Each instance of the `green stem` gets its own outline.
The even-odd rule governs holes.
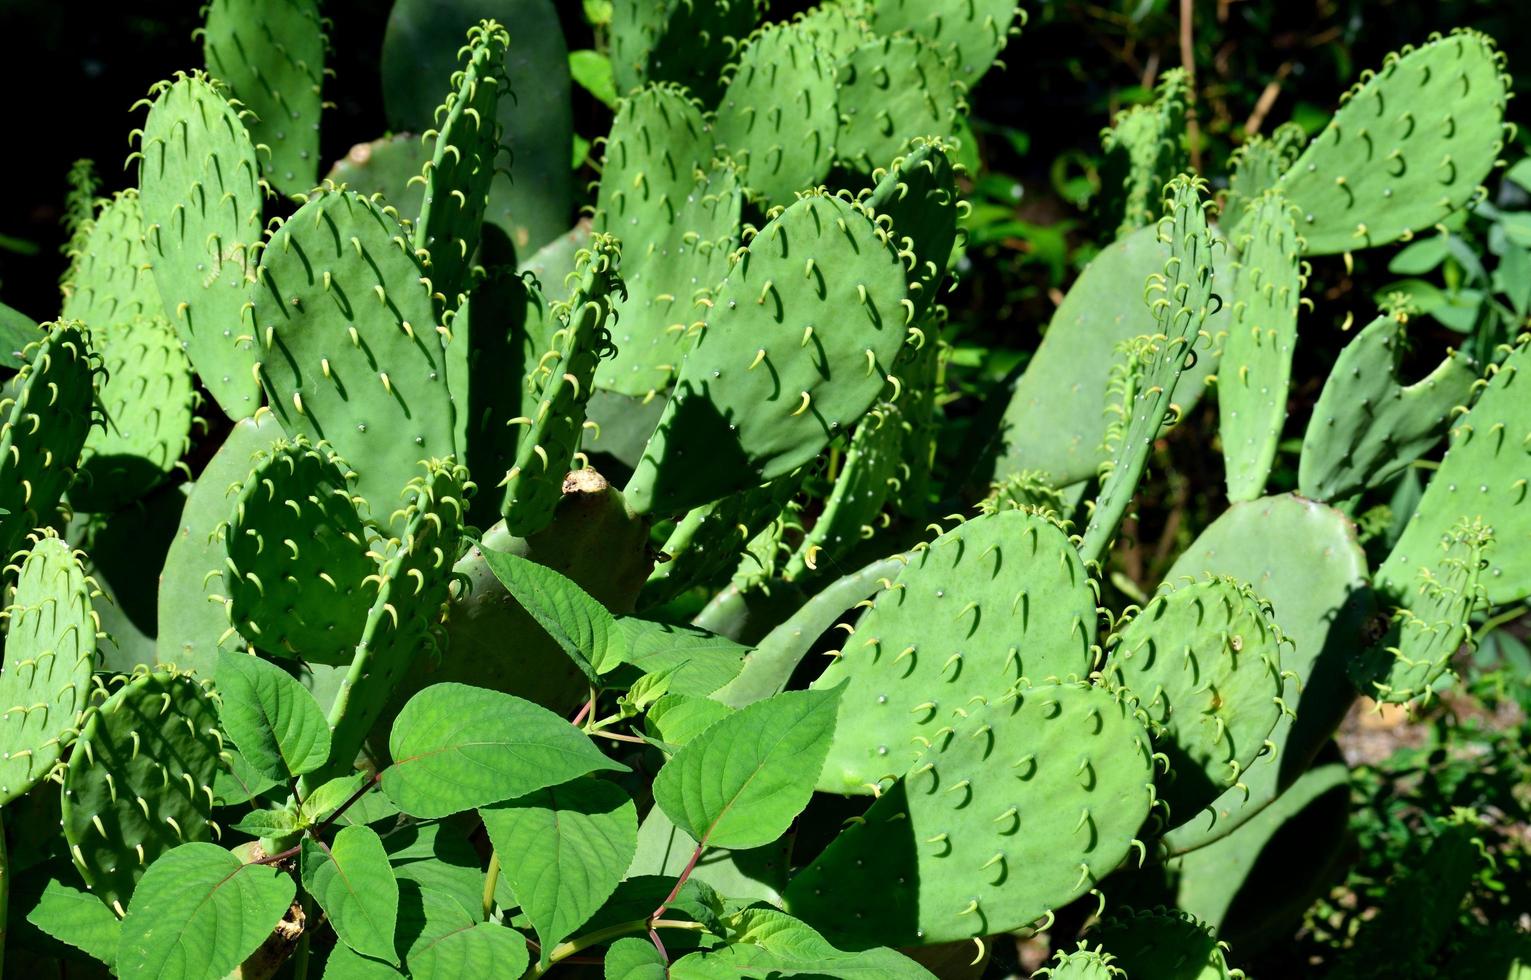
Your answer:
[[[1486,620],[1477,630],[1475,639],[1480,641],[1495,629],[1506,624],[1514,621],[1531,611],[1531,606],[1521,605],[1505,611]]]
[[[482,898],[483,914],[486,922],[491,920],[495,901],[495,895],[497,883],[500,872],[500,862],[497,851],[493,851],[488,868]]]
[[[683,920],[651,920],[644,918],[616,924],[561,943],[549,952],[547,966],[535,965],[527,975],[528,980],[533,980],[544,975],[555,964],[588,948],[628,935],[647,932],[650,928],[698,931],[705,929],[704,924]]]

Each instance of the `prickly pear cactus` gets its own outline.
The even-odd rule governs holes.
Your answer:
[[[250,318],[261,354],[257,369],[272,410],[289,433],[328,443],[357,471],[356,489],[375,515],[386,515],[423,458],[453,454],[455,416],[448,388],[444,337],[424,275],[396,220],[382,206],[351,192],[329,186],[317,192],[275,231],[262,255]]]
[[[12,554],[27,531],[50,522],[94,421],[93,390],[99,362],[83,325],[74,320],[47,325],[47,333],[22,351],[23,366],[13,382],[14,395],[0,400],[0,505],[0,553]]]
[[[1494,606],[1515,602],[1531,594],[1531,511],[1528,505],[1528,455],[1531,451],[1531,399],[1525,395],[1531,384],[1531,335],[1524,335],[1485,381],[1478,383],[1482,389],[1472,410],[1460,418],[1452,428],[1450,446],[1396,546],[1376,572],[1377,588],[1387,594],[1401,594],[1416,581],[1417,569],[1433,564],[1440,543],[1463,520],[1482,520],[1493,532],[1495,544],[1481,579],[1485,597]]]
[[[1017,929],[1087,892],[1140,844],[1134,838],[1154,801],[1150,739],[1129,697],[1077,682],[1031,687],[1020,683],[1008,695],[949,707],[918,762],[791,881],[785,895],[787,908],[842,944],[927,945]]]
[[[638,512],[675,513],[796,470],[863,415],[886,383],[912,318],[902,267],[886,232],[860,206],[821,191],[802,197],[763,228],[736,259],[710,307],[706,323],[685,362],[677,386],[625,492]],[[685,460],[686,450],[706,446],[710,458],[702,469]]]
[[[611,57],[615,83],[620,94],[645,83],[666,82],[681,84],[709,103],[715,102],[722,88],[720,75],[757,23],[759,0],[618,0],[612,5],[611,30]]]
[[[955,58],[956,77],[970,88],[989,70],[1012,37],[1027,20],[1016,0],[896,0],[875,0],[872,4],[871,27],[878,34],[892,35],[907,31],[924,37],[951,50]]]
[[[951,139],[957,133],[959,117],[965,112],[967,85],[956,77],[951,52],[917,35],[879,36],[863,43],[840,61],[836,69],[842,122],[836,141],[837,160],[847,168],[869,174],[900,154],[912,133]]]
[[[251,646],[279,656],[297,657],[324,664],[349,664],[377,590],[371,579],[377,563],[369,553],[367,532],[357,506],[363,502],[351,495],[345,464],[324,448],[299,437],[259,454],[234,499],[230,517],[220,530],[228,554],[224,580],[234,624]]]
[[[1116,965],[1114,957],[1098,948],[1090,948],[1087,942],[1081,940],[1073,951],[1059,950],[1045,967],[1038,970],[1036,976],[1045,977],[1049,980],[1126,980],[1128,974]]]
[[[835,733],[818,787],[825,792],[870,793],[905,771],[924,742],[931,740],[967,704],[997,699],[1015,684],[1038,684],[1087,676],[1093,664],[1096,621],[1094,592],[1080,559],[1061,529],[1044,518],[1014,510],[974,518],[937,537],[914,556],[907,567],[876,596],[834,660],[813,685],[822,690],[850,682],[840,699]]]
[[[34,533],[27,549],[16,556],[16,586],[11,602],[0,614],[7,622],[3,664],[0,675],[0,805],[8,804],[25,794],[49,775],[61,757],[64,742],[78,733],[91,690],[91,677],[99,661],[98,644],[103,637],[92,601],[101,594],[70,547],[49,528]]]
[[[276,189],[289,194],[304,193],[315,185],[318,176],[320,115],[324,106],[322,90],[329,43],[317,0],[211,0],[206,9],[202,38],[207,71],[226,85],[229,91],[252,115],[245,120],[255,146],[265,148],[260,160],[265,177]]]
[[[1223,349],[1217,387],[1221,438],[1230,500],[1250,500],[1261,496],[1274,461],[1285,419],[1301,294],[1307,280],[1300,254],[1304,246],[1296,230],[1296,212],[1281,194],[1270,190],[1249,205],[1248,213],[1240,223],[1245,235],[1237,242],[1239,255],[1231,298],[1232,319]]]
[[[553,332],[549,347],[528,372],[527,382],[536,404],[530,415],[511,420],[506,424],[524,427],[518,443],[515,462],[504,477],[503,514],[510,532],[521,537],[541,529],[550,521],[585,425],[585,406],[593,390],[598,361],[611,350],[609,326],[615,318],[613,308],[623,289],[619,270],[621,255],[616,238],[598,234],[578,256],[569,302],[554,305],[550,315],[564,325]]]
[[[265,188],[261,180],[256,151],[237,108],[229,102],[225,91],[204,75],[195,72],[155,86],[140,141],[139,186],[146,251],[165,314],[175,328],[198,375],[223,411],[234,420],[250,416],[260,404],[260,388],[252,369],[257,360],[257,346],[245,313],[263,231],[262,217]]]
[[[70,250],[71,264],[64,290],[63,318],[80,320],[94,329],[129,323],[141,317],[162,315],[163,308],[145,247],[142,214],[136,189],[128,189],[103,202],[92,218],[83,221],[77,232],[81,240]]]
[[[1123,909],[1108,916],[1092,929],[1089,937],[1102,947],[1126,976],[1146,980],[1236,980],[1244,977],[1243,971],[1228,968],[1226,956],[1227,948],[1207,926],[1177,908]]]
[[[1447,432],[1454,407],[1467,403],[1479,376],[1470,358],[1451,350],[1436,368],[1413,384],[1404,385],[1397,377],[1407,344],[1406,328],[1410,316],[1404,308],[1380,314],[1341,351],[1324,385],[1305,432],[1299,464],[1299,489],[1302,494],[1316,500],[1341,500],[1363,490],[1383,484],[1433,448]]]
[[[1301,126],[1288,122],[1281,125],[1268,137],[1257,134],[1235,149],[1230,159],[1229,186],[1221,207],[1223,225],[1236,236],[1242,230],[1239,226],[1248,211],[1248,206],[1277,184],[1301,151],[1307,137]]]
[[[214,779],[227,762],[215,702],[202,683],[186,675],[143,668],[92,711],[71,754],[63,784],[63,829],[73,861],[91,892],[121,916],[137,882],[155,858],[185,842],[213,840],[218,833],[212,820]]]
[[[1435,224],[1473,199],[1505,144],[1504,115],[1510,83],[1494,41],[1481,33],[1461,30],[1388,56],[1381,69],[1345,94],[1338,112],[1282,177],[1277,187],[1301,214],[1298,230],[1310,255],[1329,254],[1388,244]]]
[[[900,247],[900,255],[909,269],[909,294],[921,319],[932,309],[958,239],[958,220],[966,206],[960,205],[955,181],[960,169],[953,162],[956,147],[943,140],[918,137],[910,142],[908,151],[894,159],[885,170],[879,168],[873,175],[877,183],[865,202],[879,218],[891,221],[893,233]]]
[[[1119,237],[1154,221],[1158,214],[1155,204],[1162,188],[1173,176],[1186,170],[1189,158],[1184,136],[1186,107],[1190,95],[1188,78],[1183,69],[1170,69],[1160,78],[1153,102],[1124,110],[1118,114],[1111,127],[1102,131],[1101,142],[1105,157],[1102,166],[1102,183],[1105,193],[1100,206],[1104,216],[1118,223],[1116,232]]]
[[[1282,713],[1281,635],[1270,611],[1249,585],[1226,578],[1212,578],[1157,595],[1115,633],[1106,666],[1105,675],[1134,692],[1148,717],[1156,746],[1169,758],[1169,780],[1160,783],[1160,792],[1169,808],[1170,826],[1183,822],[1234,785],[1266,747],[1266,740]]]

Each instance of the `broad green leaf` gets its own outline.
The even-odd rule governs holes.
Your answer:
[[[637,840],[637,815],[635,803],[615,784],[594,778],[581,778],[479,811],[499,859],[502,877],[508,881],[517,901],[535,929],[544,954],[587,921],[612,894],[635,855]]]
[[[664,742],[674,746],[683,746],[717,722],[733,713],[733,709],[723,703],[706,698],[672,693],[661,697],[649,710],[645,721],[650,732]]]
[[[486,564],[507,590],[593,682],[597,675],[613,669],[625,660],[626,642],[611,613],[577,584],[558,572],[517,555],[481,547]]]
[[[650,675],[675,667],[670,677],[667,690],[673,693],[701,696],[710,695],[739,675],[743,668],[744,658],[752,649],[727,638],[696,627],[655,622],[632,616],[622,616],[616,620],[625,637],[627,649],[626,660]]]
[[[399,938],[408,973],[413,980],[468,980],[472,978],[519,977],[528,968],[529,956],[525,939],[512,929],[496,924],[479,922],[451,898],[410,883],[401,890]]]
[[[365,773],[358,772],[329,780],[314,789],[300,805],[300,816],[305,825],[317,824],[353,796],[369,778]]]
[[[255,770],[233,744],[227,744],[228,766],[218,768],[213,785],[216,806],[230,806],[248,802],[278,785],[278,781]]]
[[[343,944],[335,945],[326,962],[322,980],[399,980],[404,976],[399,970],[387,963],[361,955]]]
[[[668,897],[674,887],[676,875],[629,874],[597,914],[581,928],[581,933],[590,933],[646,918]],[[672,932],[673,940],[666,943],[667,948],[692,949],[707,933],[720,937],[723,932],[721,920],[725,912],[725,901],[717,891],[693,876],[685,881],[675,899],[669,903],[664,918],[682,920],[689,919],[705,926],[707,932],[691,930]]]
[[[912,960],[889,948],[876,948],[858,952],[839,951],[809,926],[775,909],[752,906],[725,920],[730,944],[711,951],[692,953],[670,964],[670,980],[737,980],[742,977],[832,976],[844,980],[863,977],[869,980],[935,980],[934,975]]]
[[[613,76],[613,69],[609,58],[595,51],[586,49],[569,52],[569,65],[572,79],[605,106],[615,109],[618,98]]]
[[[297,812],[282,808],[257,810],[247,814],[230,828],[256,837],[280,837],[302,829],[304,825]]]
[[[455,683],[428,686],[409,700],[393,724],[389,746],[394,763],[382,775],[382,791],[406,813],[420,818],[438,817],[524,795],[599,770],[626,771],[626,767],[607,759],[584,733],[564,719],[522,698]]]
[[[647,939],[629,937],[618,940],[609,947],[604,958],[604,980],[668,980],[667,962],[655,946]]]
[[[79,949],[109,966],[116,961],[121,924],[112,911],[94,895],[55,880],[48,882],[37,904],[26,916],[28,922],[56,940]]]
[[[643,712],[668,692],[669,679],[681,666],[676,665],[657,672],[644,674],[631,684],[627,692],[618,699],[619,712],[623,718],[633,717]]]
[[[678,751],[660,771],[653,785],[655,800],[670,820],[700,843],[729,848],[751,848],[778,839],[807,804],[824,763],[834,729],[841,687],[827,690],[787,692],[749,706],[717,722]]]
[[[116,966],[120,980],[199,980],[224,977],[260,946],[285,914],[296,892],[292,878],[274,866],[245,864],[223,848],[207,843],[187,843],[164,854],[149,867],[137,886],[123,922]]]
[[[325,716],[314,696],[284,670],[253,655],[223,651],[219,655],[215,678],[221,697],[219,720],[249,764],[264,775],[280,781],[315,770],[326,762],[330,751],[330,734]]]
[[[338,831],[331,845],[310,838],[302,841],[301,868],[303,885],[328,916],[342,942],[362,954],[390,961],[394,960],[394,940],[399,900],[399,888],[381,838],[369,828],[351,826]]]
[[[451,898],[472,916],[481,910],[484,874],[483,862],[460,826],[441,822],[408,823],[386,834],[382,838],[396,877],[400,882],[412,882],[422,888]]]

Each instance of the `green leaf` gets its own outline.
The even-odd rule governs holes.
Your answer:
[[[677,667],[669,679],[668,692],[698,696],[710,695],[739,675],[743,668],[744,658],[752,648],[696,627],[655,622],[631,616],[617,618],[617,624],[625,636],[627,649],[626,660],[649,675]]]
[[[420,887],[451,898],[468,914],[475,915],[481,910],[484,872],[478,853],[460,826],[441,822],[409,823],[387,833],[383,838],[395,875],[400,882],[412,882]]]
[[[353,796],[365,783],[369,777],[364,773],[358,772],[328,780],[316,788],[301,803],[299,813],[305,826],[310,826],[318,823]]]
[[[731,713],[732,709],[728,706],[704,697],[696,697],[679,694],[666,694],[655,703],[647,715],[647,724],[652,733],[669,745],[682,746]]]
[[[37,323],[23,313],[0,302],[0,368],[19,369],[25,363],[19,355],[22,349],[42,336]]]
[[[667,980],[668,974],[666,961],[655,946],[648,940],[629,937],[618,940],[609,947],[604,958],[604,980]]]
[[[613,75],[613,69],[609,58],[595,51],[586,49],[569,52],[569,65],[572,79],[604,105],[615,110],[618,98]]]
[[[326,762],[330,751],[330,728],[316,699],[303,685],[280,668],[253,655],[220,651],[215,677],[221,697],[219,713],[223,727],[252,767],[270,778],[282,780],[312,771]]]
[[[137,886],[123,922],[116,967],[121,980],[202,980],[226,976],[260,946],[287,911],[295,893],[294,880],[274,866],[245,864],[223,848],[207,843],[187,843],[165,853],[149,867]]]
[[[481,977],[520,977],[530,961],[525,939],[515,931],[497,924],[479,922],[451,898],[420,888],[412,882],[401,890],[399,943],[408,944],[403,953],[411,980],[463,980]]]
[[[611,895],[634,857],[637,843],[636,804],[614,783],[584,777],[479,811],[500,862],[501,874],[509,883],[517,901],[535,929],[545,957],[549,950],[585,923]]]
[[[700,843],[729,848],[748,848],[763,845],[782,835],[808,802],[826,757],[835,723],[841,687],[826,690],[789,692],[755,703],[719,721],[681,749],[661,769],[653,785],[655,801],[672,821]]]
[[[404,976],[399,970],[387,963],[361,955],[343,944],[337,944],[331,952],[326,962],[322,980],[399,980]]]
[[[111,965],[117,957],[121,924],[111,910],[93,894],[53,880],[47,883],[37,904],[26,916],[27,921],[54,939],[81,950],[103,963]]]
[[[310,838],[302,841],[301,870],[304,887],[327,914],[342,942],[362,954],[390,961],[394,960],[394,939],[399,900],[399,887],[381,839],[370,828],[351,826],[338,831],[331,845]]]
[[[745,909],[725,920],[730,944],[715,950],[693,953],[670,964],[670,980],[737,980],[742,977],[831,976],[845,980],[862,977],[872,980],[935,980],[934,975],[912,960],[891,949],[877,948],[856,952],[839,951],[809,926],[775,909],[756,907]]]
[[[283,808],[257,810],[247,814],[238,822],[232,825],[230,829],[257,837],[280,837],[302,829],[305,825],[296,812]]]
[[[406,813],[420,818],[438,817],[520,796],[599,770],[626,771],[626,767],[607,759],[580,730],[548,710],[521,698],[460,684],[444,683],[429,686],[410,699],[393,723],[389,746],[394,763],[382,773],[382,791]]]
[[[507,590],[593,682],[598,674],[607,672],[624,661],[626,647],[624,636],[611,613],[577,584],[560,573],[514,554],[481,547],[486,564]]]

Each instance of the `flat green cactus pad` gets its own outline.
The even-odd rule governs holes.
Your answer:
[[[811,923],[840,946],[925,945],[1015,930],[1087,892],[1129,855],[1154,799],[1151,753],[1147,732],[1130,702],[1107,690],[1081,683],[1023,687],[986,705],[974,703],[934,737],[918,763],[791,881],[785,895],[787,910]]]
[[[432,158],[431,148],[417,136],[409,133],[399,133],[354,146],[331,167],[326,179],[369,198],[379,193],[406,224],[406,230],[412,228],[413,220],[419,213],[424,193],[422,183],[416,179]]]
[[[893,233],[909,270],[909,291],[919,317],[924,317],[934,304],[957,241],[957,223],[964,206],[959,206],[956,182],[955,147],[943,140],[917,137],[910,142],[907,152],[894,159],[885,171],[880,169],[874,175],[879,180],[865,202],[878,215],[891,221]]]
[[[1101,166],[1102,197],[1099,207],[1103,218],[1117,223],[1118,237],[1153,222],[1158,215],[1157,204],[1162,188],[1174,175],[1188,169],[1189,155],[1185,140],[1186,107],[1191,91],[1185,71],[1172,68],[1161,77],[1152,102],[1122,110],[1100,135],[1104,157]]]
[[[137,189],[127,189],[103,203],[99,212],[80,229],[85,238],[72,257],[70,276],[64,287],[63,318],[82,320],[90,327],[101,328],[132,322],[140,316],[159,316],[163,309],[143,240],[143,224]]]
[[[63,783],[63,830],[75,864],[93,894],[121,914],[145,869],[161,854],[186,842],[212,840],[213,779],[225,763],[216,707],[211,696],[192,678],[167,672],[141,672],[93,711],[72,753]]]
[[[1236,235],[1240,231],[1239,224],[1247,212],[1248,205],[1263,195],[1265,191],[1274,187],[1301,151],[1306,139],[1306,132],[1296,123],[1288,122],[1280,126],[1268,137],[1257,134],[1236,149],[1230,158],[1229,186],[1221,206],[1221,218],[1225,226]]]
[[[1238,243],[1239,258],[1234,280],[1232,317],[1218,375],[1219,431],[1224,454],[1229,499],[1251,500],[1261,496],[1274,461],[1287,414],[1287,401],[1302,290],[1306,284],[1294,209],[1278,192],[1269,191],[1250,204],[1250,213],[1239,223],[1244,232]]]
[[[757,24],[757,0],[618,0],[614,3],[610,27],[612,67],[619,94],[643,84],[656,82],[679,83],[710,104],[715,103],[722,89],[721,78],[724,68],[733,61],[739,46]]]
[[[850,681],[841,698],[835,732],[818,789],[838,793],[869,793],[904,772],[928,741],[972,703],[997,699],[1019,681],[1037,684],[1085,676],[1091,671],[1096,630],[1095,600],[1088,574],[1064,532],[1045,518],[1013,510],[974,518],[937,537],[917,553],[889,586],[878,594],[846,640],[844,649],[813,685],[823,690]]]
[[[1125,909],[1110,915],[1091,930],[1090,939],[1099,943],[1126,975],[1134,980],[1223,980],[1243,977],[1243,972],[1229,969],[1226,958],[1226,948],[1207,926],[1178,909],[1161,908],[1149,910]]]
[[[21,351],[25,365],[8,386],[16,394],[0,399],[0,554],[10,555],[30,529],[50,523],[92,425],[97,356],[91,349],[84,325],[75,320],[45,325],[46,333]]]
[[[404,485],[417,473],[419,460],[452,454],[454,442],[453,410],[447,384],[445,344],[423,274],[396,221],[375,204],[352,192],[327,188],[316,193],[274,233],[260,260],[259,283],[254,291],[253,318],[261,353],[259,371],[273,410],[289,433],[327,442],[358,472],[356,489],[376,516],[390,514]]]
[[[1215,577],[1158,594],[1120,629],[1107,661],[1106,674],[1135,693],[1147,715],[1159,749],[1169,757],[1170,780],[1160,783],[1160,791],[1170,810],[1170,826],[1186,820],[1234,785],[1265,747],[1265,741],[1281,715],[1281,636],[1262,600],[1246,583]]]
[[[819,46],[811,33],[797,25],[769,25],[751,36],[741,53],[716,111],[716,138],[738,164],[746,186],[769,206],[790,204],[798,190],[817,185],[827,176],[834,156],[836,134],[839,123],[835,86],[835,69],[832,57]]]
[[[829,3],[821,3],[798,15],[796,21],[802,29],[811,35],[820,47],[838,62],[871,37],[871,26],[863,4]]]
[[[1280,717],[1269,736],[1277,751],[1261,758],[1241,776],[1242,787],[1234,787],[1164,838],[1171,853],[1181,853],[1227,835],[1267,805],[1304,772],[1316,753],[1326,743],[1353,699],[1345,674],[1345,663],[1361,643],[1361,634],[1372,610],[1365,558],[1350,520],[1334,509],[1290,494],[1235,504],[1199,536],[1165,576],[1168,584],[1212,574],[1245,582],[1272,606],[1273,618],[1292,646],[1282,649],[1283,701],[1296,715]]]
[[[625,493],[639,513],[678,512],[790,472],[816,457],[827,442],[856,423],[882,391],[912,321],[903,268],[887,235],[861,207],[840,198],[820,193],[804,196],[763,228],[736,260],[710,308],[706,325],[684,364],[677,387]],[[705,467],[685,457],[697,447],[705,447]]]
[[[1037,977],[1052,980],[1127,980],[1127,974],[1114,964],[1114,958],[1097,948],[1092,949],[1086,942],[1081,940],[1073,951],[1059,950],[1045,967],[1036,972]]]
[[[322,89],[328,45],[318,0],[215,0],[206,7],[203,41],[207,71],[226,84],[232,96],[254,115],[245,120],[253,142],[264,149],[260,156],[263,172],[271,184],[287,194],[303,194],[316,184],[320,150],[319,131],[323,104]]]
[[[27,551],[17,556],[19,567],[12,603],[3,612],[8,624],[4,647],[4,663],[0,670],[0,804],[7,804],[28,792],[50,773],[61,757],[61,740],[77,732],[88,700],[92,673],[98,662],[99,621],[93,609],[92,597],[101,595],[68,544],[47,528],[35,534]]]
[[[377,589],[370,579],[376,570],[357,500],[352,498],[343,461],[299,436],[293,443],[284,442],[259,455],[244,480],[222,532],[228,553],[225,580],[233,622],[251,646],[275,655],[334,665],[349,665]]]
[[[174,326],[198,375],[223,411],[233,420],[250,416],[260,404],[260,388],[251,370],[257,358],[255,341],[245,317],[263,231],[263,192],[255,148],[238,114],[221,89],[198,73],[156,86],[142,138],[139,183],[146,250],[166,316]]]
[[[1299,230],[1311,255],[1330,254],[1386,244],[1436,224],[1471,200],[1505,144],[1504,115],[1510,83],[1493,40],[1478,32],[1458,31],[1414,49],[1388,55],[1381,69],[1347,93],[1338,112],[1284,175],[1277,187],[1301,212]]]
[[[1093,478],[1106,456],[1101,448],[1105,436],[1108,380],[1117,344],[1153,330],[1153,322],[1140,291],[1122,288],[1123,284],[1145,282],[1150,275],[1162,272],[1170,254],[1169,245],[1158,240],[1156,229],[1148,227],[1116,240],[1092,261],[1065,295],[1024,374],[1017,380],[995,437],[993,475],[997,480],[1023,470],[1041,471],[1059,488]],[[1174,402],[1187,411],[1202,397],[1207,377],[1218,369],[1216,351],[1200,350],[1197,363],[1183,373],[1174,391]],[[1204,329],[1212,337],[1227,331],[1232,313],[1227,305],[1208,316]],[[1227,296],[1233,285],[1231,262],[1214,269],[1214,291]]]
[[[204,678],[212,678],[218,650],[242,650],[244,640],[232,627],[223,577],[226,573],[227,548],[218,529],[228,518],[240,483],[248,476],[256,454],[271,447],[284,433],[272,412],[262,410],[249,419],[237,422],[197,479],[187,497],[176,533],[165,558],[158,594],[155,659],[161,665],[195,671]]]
[[[106,370],[98,382],[97,396],[103,419],[102,427],[92,429],[82,450],[77,480],[68,492],[71,503],[78,508],[99,512],[116,510],[144,496],[172,475],[188,451],[201,397],[195,392],[192,367],[172,326],[157,314],[92,333],[92,338]]]
[[[1026,17],[1016,0],[874,0],[871,27],[880,35],[890,35],[905,31],[920,35],[954,51],[956,77],[968,87],[973,87],[994,63],[1016,29],[1011,28],[1018,18],[1023,25]]]
[[[1299,490],[1305,496],[1319,500],[1340,500],[1387,481],[1433,448],[1447,432],[1454,407],[1467,403],[1478,376],[1471,359],[1451,350],[1435,369],[1413,384],[1403,385],[1397,377],[1404,355],[1407,314],[1381,314],[1346,345],[1334,363],[1305,431],[1299,465]]]
[[[1486,383],[1472,410],[1458,420],[1451,432],[1451,445],[1396,546],[1376,573],[1378,592],[1400,595],[1414,583],[1418,568],[1432,564],[1440,543],[1461,520],[1482,520],[1490,526],[1495,542],[1481,580],[1486,598],[1491,605],[1509,605],[1531,595],[1531,499],[1528,492],[1531,468],[1531,336],[1525,334]]]
[[[836,69],[841,125],[836,144],[837,160],[848,168],[868,174],[900,154],[912,133],[947,138],[957,133],[967,87],[955,78],[951,52],[914,34],[868,40],[840,61]]]

